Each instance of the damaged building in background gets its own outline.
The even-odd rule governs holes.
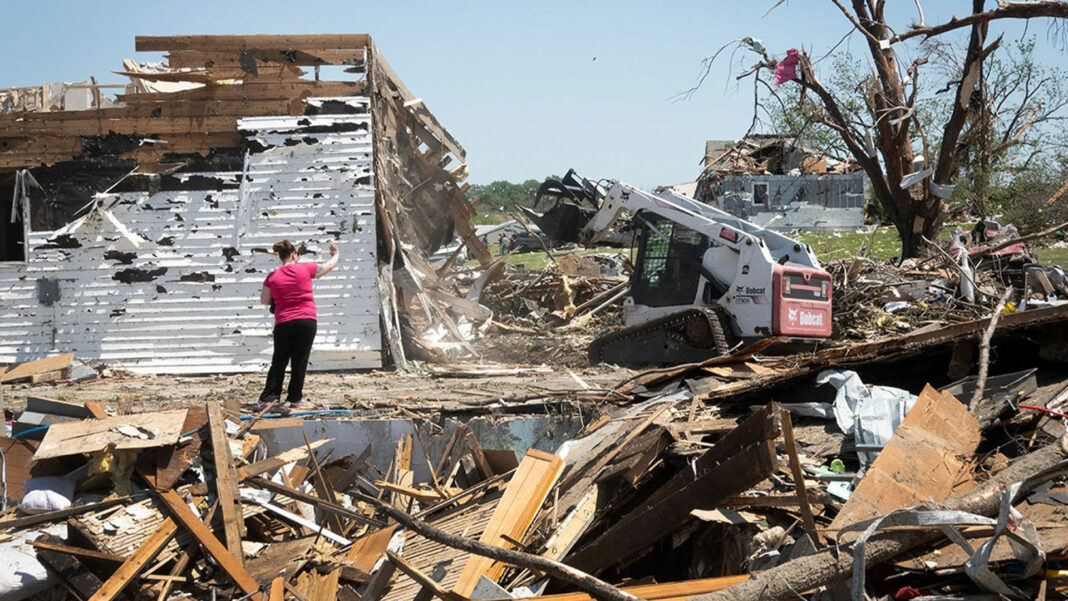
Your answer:
[[[489,260],[467,223],[473,211],[464,196],[465,151],[397,77],[368,35],[222,36],[137,37],[136,50],[166,53],[166,65],[122,63],[130,85],[58,84],[0,91],[0,199],[4,221],[0,240],[0,362],[17,362],[62,352],[144,373],[212,373],[262,370],[270,362],[272,317],[258,302],[262,281],[278,263],[270,248],[274,242],[288,237],[306,260],[325,260],[328,241],[336,241],[343,259],[333,274],[316,283],[320,330],[309,369],[369,368],[402,363],[408,355],[428,348],[421,336],[433,330],[435,342],[463,345],[481,307],[464,306],[464,315],[451,314],[423,257],[460,235],[478,259]],[[123,88],[113,100],[101,93],[108,88]]]
[[[702,172],[695,187],[697,199],[765,227],[784,230],[823,230],[852,229],[863,225],[866,177],[856,164],[826,155],[792,136],[769,134],[754,134],[737,141],[707,141]]]

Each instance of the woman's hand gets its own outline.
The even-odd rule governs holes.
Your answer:
[[[339,251],[337,246],[332,239],[329,243],[330,258],[327,262],[318,264],[317,270],[314,277],[319,278],[328,273],[337,265],[339,258]]]

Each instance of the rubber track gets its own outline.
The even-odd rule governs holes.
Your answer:
[[[604,359],[603,349],[609,345],[624,344],[640,339],[657,330],[662,330],[666,334],[683,326],[697,314],[706,318],[712,337],[710,342],[708,358],[725,354],[729,351],[731,345],[725,330],[722,309],[714,308],[690,308],[634,326],[622,328],[599,336],[589,346],[588,357],[592,365],[602,363]],[[656,364],[665,362],[667,357],[653,358],[642,357],[638,364]],[[734,338],[732,331],[730,338]]]

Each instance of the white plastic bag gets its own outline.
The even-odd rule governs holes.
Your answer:
[[[23,498],[19,505],[19,510],[26,514],[37,514],[61,510],[69,508],[74,494],[75,484],[73,480],[62,477],[35,477],[25,481]]]

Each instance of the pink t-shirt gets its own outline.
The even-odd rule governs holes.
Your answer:
[[[275,324],[298,319],[317,319],[317,313],[313,295],[312,280],[317,271],[318,265],[314,263],[296,263],[281,266],[270,273],[264,282],[264,286],[270,288],[275,305]]]

